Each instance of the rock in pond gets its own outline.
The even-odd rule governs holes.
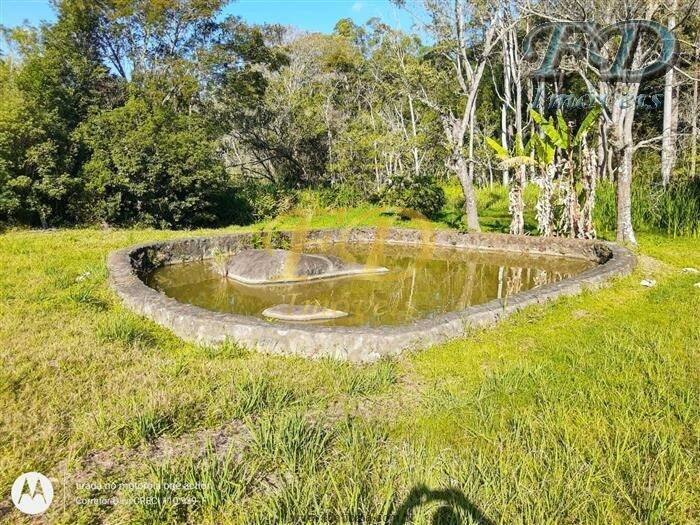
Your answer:
[[[308,254],[279,249],[247,249],[237,253],[231,257],[220,271],[229,278],[242,283],[252,285],[278,284],[331,278],[352,275],[362,275],[388,272],[388,268],[346,262],[338,257],[332,255]]]
[[[347,312],[330,309],[314,305],[301,305],[279,304],[264,310],[262,314],[267,317],[287,321],[309,321],[334,319],[347,316]]]

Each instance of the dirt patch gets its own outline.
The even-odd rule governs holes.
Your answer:
[[[646,255],[637,255],[638,267],[640,272],[645,276],[653,276],[667,275],[677,270],[671,265],[662,261]]]

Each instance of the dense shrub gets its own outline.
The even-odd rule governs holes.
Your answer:
[[[343,182],[334,184],[320,190],[320,199],[323,206],[330,208],[340,208],[355,207],[367,202],[368,198],[358,185],[350,182]]]
[[[65,17],[61,25],[43,26],[39,29],[21,28],[2,35],[7,39],[8,35],[23,53],[22,61],[0,59],[0,222],[47,226],[74,223],[79,220],[85,205],[80,167],[86,153],[74,139],[74,131],[89,112],[106,105],[118,90],[118,84],[99,61],[84,37],[85,33],[84,22]]]
[[[419,177],[401,177],[391,180],[379,190],[376,196],[377,201],[382,204],[399,206],[414,209],[431,218],[437,217],[445,204],[445,193],[434,178],[426,176]]]
[[[296,196],[294,192],[270,183],[264,183],[253,181],[244,181],[241,186],[240,195],[245,201],[248,208],[248,221],[257,221],[269,219],[286,212],[290,211],[294,206],[296,202]]]
[[[226,214],[221,208],[226,203],[224,198],[231,190],[229,179],[217,154],[215,143],[208,135],[198,117],[174,112],[164,106],[150,105],[141,99],[131,99],[122,107],[101,113],[88,120],[79,130],[92,155],[84,167],[87,189],[93,200],[94,218],[112,224],[139,224],[157,227],[186,227],[215,224]]]

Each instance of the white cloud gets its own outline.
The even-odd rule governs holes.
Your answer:
[[[356,1],[352,6],[352,11],[356,12],[360,12],[363,9],[364,5],[362,1]]]

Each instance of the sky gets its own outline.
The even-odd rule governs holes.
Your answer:
[[[249,23],[259,24],[266,23],[276,23],[286,25],[292,25],[304,30],[328,33],[332,31],[335,24],[340,18],[351,18],[356,24],[363,24],[372,17],[381,17],[387,24],[406,30],[411,29],[412,19],[410,14],[393,6],[389,0],[238,0],[227,7],[226,13],[240,16]],[[0,0],[0,25],[11,27],[23,24],[26,19],[33,26],[43,21],[53,21],[55,16],[48,0]]]

